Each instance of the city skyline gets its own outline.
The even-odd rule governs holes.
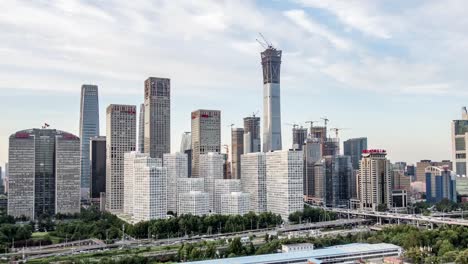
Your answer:
[[[226,125],[233,123],[242,128],[242,118],[262,109],[261,68],[259,54],[262,49],[255,41],[259,30],[283,52],[282,105],[282,119],[283,149],[291,145],[290,130],[284,123],[302,122],[328,116],[333,126],[352,128],[342,133],[341,140],[358,137],[367,137],[369,147],[387,149],[390,160],[414,162],[423,159],[441,160],[450,158],[450,121],[459,118],[459,109],[467,101],[466,80],[460,71],[465,53],[461,41],[456,41],[460,46],[443,42],[440,37],[449,28],[447,39],[455,39],[463,30],[460,23],[455,1],[450,1],[443,7],[451,9],[450,16],[436,10],[439,3],[432,2],[418,3],[403,7],[401,1],[391,9],[381,3],[365,4],[346,9],[347,3],[322,5],[318,1],[274,2],[266,5],[260,2],[226,3],[211,2],[182,4],[172,9],[170,3],[163,4],[160,11],[155,11],[159,20],[150,20],[138,6],[128,7],[128,13],[119,13],[114,7],[125,7],[123,2],[115,2],[105,7],[74,1],[71,6],[20,2],[7,4],[8,15],[0,18],[0,22],[13,37],[6,39],[0,50],[3,58],[0,68],[4,75],[0,82],[0,88],[6,99],[0,110],[6,112],[10,109],[18,110],[2,119],[7,128],[0,131],[0,164],[7,162],[8,136],[16,131],[49,123],[55,128],[78,134],[79,106],[79,87],[84,83],[93,83],[100,87],[100,115],[104,116],[104,109],[112,103],[140,105],[143,99],[143,82],[149,76],[166,76],[171,79],[173,91],[171,149],[178,149],[181,134],[190,128],[190,112],[196,109],[216,109],[222,112],[222,144],[230,142],[230,132]],[[149,31],[150,26],[173,22],[163,10],[175,12],[194,22],[187,28],[174,27],[174,33],[163,31],[157,36]],[[434,41],[431,37],[432,48],[422,45],[426,39],[417,22],[410,19],[409,14],[398,12],[405,8],[428,21],[439,21],[440,25],[433,25]],[[102,47],[98,42],[117,33],[110,21],[121,16],[129,20],[129,34],[115,40],[115,45]],[[84,32],[62,32],[65,28],[40,27],[48,24],[80,23]],[[58,10],[73,13],[80,8],[84,16],[75,20],[51,15]],[[122,59],[141,62],[141,66],[135,67],[134,63],[118,66],[115,60],[125,48],[132,48]],[[48,17],[39,23],[29,20],[18,20],[17,13],[27,13],[34,17]],[[16,45],[24,39],[24,32],[30,33],[36,46]],[[162,55],[161,65],[156,65],[149,59],[145,59],[147,54]],[[276,28],[266,27],[273,18],[279,22]],[[87,34],[96,34],[97,41],[87,42]],[[162,38],[172,43],[169,47],[157,44]],[[63,35],[63,39],[42,38],[54,34]],[[188,48],[178,55],[173,52],[177,47]],[[455,58],[459,61],[444,71],[442,65],[452,65]],[[403,18],[405,24],[387,23]],[[105,120],[101,119],[101,136],[105,128]],[[14,27],[19,27],[23,33],[12,33]],[[444,54],[432,55],[436,50],[445,50]],[[22,58],[23,51],[28,51],[28,58]],[[238,110],[238,102],[242,102],[242,110]],[[409,36],[404,30],[410,31],[415,36]],[[20,78],[31,73],[28,79]],[[191,7],[199,13],[191,13]],[[95,21],[103,22],[97,27]],[[226,66],[227,59],[233,62]],[[194,56],[194,49],[200,52]]]

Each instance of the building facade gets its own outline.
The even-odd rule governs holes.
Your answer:
[[[171,91],[170,83],[170,79],[151,77],[145,81],[145,110],[144,147],[145,152],[149,153],[152,158],[162,158],[164,153],[170,153],[171,151],[170,147],[171,139],[170,135],[171,121],[171,112],[170,107],[171,99],[170,95]]]
[[[55,197],[55,213],[66,214],[80,213],[81,198],[81,194],[78,188],[81,183],[81,176],[79,172],[79,166],[81,159],[81,143],[79,138],[69,133],[65,133],[55,137],[55,186],[56,190]]]
[[[325,204],[334,207],[348,207],[349,201],[352,197],[351,195],[352,179],[353,170],[352,167],[351,158],[348,156],[328,156],[324,157],[325,161]]]
[[[468,112],[466,107],[462,107],[462,120],[452,120],[452,150],[453,168],[454,172],[458,175],[468,175],[467,173],[468,161],[467,157],[468,145]]]
[[[214,199],[214,208],[213,212],[220,214],[222,205],[221,196],[224,194],[228,194],[232,192],[240,192],[241,190],[241,181],[238,179],[215,179]]]
[[[448,169],[448,167],[438,167],[430,166],[426,168],[426,201],[430,203],[437,203],[443,200],[443,199],[447,199],[453,202],[457,203],[456,182],[456,177],[455,173]]]
[[[124,198],[124,153],[135,151],[136,147],[136,106],[132,105],[116,105],[112,104],[107,107],[106,114],[106,199],[106,210],[113,212],[123,212]]]
[[[91,174],[90,169],[90,155],[89,151],[90,145],[90,139],[93,137],[99,136],[99,109],[98,90],[98,86],[94,85],[82,85],[81,90],[80,117],[79,131],[80,135],[81,143],[81,189],[83,199],[89,199],[90,189],[90,178]]]
[[[47,215],[51,216],[57,213],[75,213],[80,211],[81,161],[81,144],[79,138],[70,133],[53,129],[30,129],[16,132],[9,137],[9,154],[8,209],[8,214],[17,217],[26,216],[32,220],[42,215]]]
[[[186,193],[182,193],[179,195],[178,206],[178,215],[185,215],[189,214],[197,216],[201,216],[209,214],[209,194],[205,192],[199,191],[191,191]]]
[[[147,221],[155,219],[165,219],[167,214],[167,168],[161,167],[161,161],[162,160],[148,157],[144,157],[135,159],[134,171],[133,194],[133,222]]]
[[[307,134],[308,134],[307,128],[303,128],[302,126],[300,127],[293,127],[292,132],[293,143],[292,144],[292,148],[296,150],[302,150],[304,145],[307,138]]]
[[[106,189],[106,137],[93,137],[90,141],[90,151],[91,173],[91,184],[90,188],[91,190],[90,194],[91,200],[95,203],[100,203],[101,193],[105,193]]]
[[[221,112],[216,110],[197,110],[191,113],[191,126],[192,160],[192,177],[204,177],[200,173],[200,156],[209,152],[220,153],[221,151]]]
[[[256,117],[255,115],[252,116],[243,118],[244,124],[244,153],[260,152],[261,150],[260,126],[260,117]]]
[[[167,196],[167,207],[168,211],[177,212],[178,188],[177,183],[178,185],[178,179],[183,178],[188,178],[187,155],[182,153],[177,153],[173,154],[163,154],[163,166],[167,168],[168,177]]]
[[[281,215],[284,221],[288,221],[288,217],[292,213],[303,210],[303,153],[298,151],[275,151],[266,153],[266,168],[267,204],[267,210],[273,213]]]
[[[251,153],[245,154],[241,156],[241,161],[242,165],[241,172],[241,186],[242,192],[250,194],[250,211],[254,212],[258,214],[267,211],[266,178],[266,157],[265,153],[261,152]]]
[[[231,174],[231,178],[236,179],[240,179],[241,177],[241,156],[244,152],[244,129],[242,128],[232,128],[231,131],[231,167],[232,165]]]
[[[303,192],[306,200],[312,199],[315,195],[315,167],[316,163],[320,161],[322,157],[322,145],[319,138],[307,138],[305,143],[303,147],[304,157],[304,168],[303,176],[304,190]]]
[[[386,157],[387,154],[385,150],[364,150],[362,156],[358,178],[358,183],[360,206],[362,210],[378,211],[384,209],[391,209],[393,204],[392,200],[391,163]]]
[[[215,196],[215,184],[216,180],[223,179],[223,173],[224,157],[222,154],[210,152],[206,154],[200,155],[200,177],[204,178],[205,191],[210,195],[210,211],[214,212],[215,206],[214,198]]]
[[[448,160],[436,161],[426,160],[422,160],[416,163],[416,181],[424,183],[426,182],[426,171],[425,173],[426,168],[431,166],[436,167],[448,167],[449,170],[452,170],[452,162]]]
[[[266,50],[261,53],[261,60],[263,72],[263,152],[268,152],[282,149],[281,124],[281,114],[280,91],[280,71],[282,51],[269,46]]]
[[[367,138],[365,137],[360,137],[362,138],[357,138],[349,139],[343,142],[344,151],[344,155],[350,156],[351,158],[352,165],[354,170],[358,170],[359,169],[362,152],[367,149]]]
[[[145,127],[145,103],[141,104],[140,105],[139,119],[138,128],[138,148],[137,148],[140,153],[145,153],[144,148],[144,135]]]
[[[241,192],[232,192],[230,193],[225,193],[220,196],[221,201],[221,205],[220,212],[222,215],[244,215],[250,212],[250,194]]]

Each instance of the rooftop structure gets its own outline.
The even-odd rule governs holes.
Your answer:
[[[306,263],[310,261],[317,264],[346,263],[352,263],[355,261],[388,257],[401,256],[403,252],[402,248],[393,244],[381,243],[377,244],[355,243],[346,245],[330,247],[314,250],[261,255],[212,260],[189,262],[185,262],[188,264],[269,264],[292,263]]]

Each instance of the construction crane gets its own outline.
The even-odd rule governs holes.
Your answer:
[[[255,118],[257,114],[258,116],[259,112],[257,109],[257,111],[252,113],[252,116]]]
[[[231,124],[226,127],[230,127],[232,129],[235,125],[236,124]]]
[[[339,131],[343,130],[347,130],[350,128],[330,128],[330,131],[334,131],[337,139],[338,137],[339,139]]]
[[[256,39],[257,42],[265,49],[275,49],[272,44],[272,43],[266,40],[266,39],[263,35],[263,34],[259,32],[260,33],[258,33],[262,40]]]
[[[318,122],[320,121],[307,121],[304,123],[308,124],[306,123],[310,123],[310,127],[313,128],[313,124]]]
[[[47,123],[43,123],[45,124],[42,126],[42,129],[45,129],[51,126]]]
[[[322,120],[324,120],[325,127],[327,127],[327,125],[330,120],[326,117],[321,117]]]
[[[294,127],[292,128],[295,129],[301,125],[294,123],[286,123],[286,125]]]

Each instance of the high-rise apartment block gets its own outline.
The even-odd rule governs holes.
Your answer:
[[[344,146],[344,155],[352,157],[351,158],[351,160],[354,171],[355,170],[359,169],[362,152],[367,149],[367,140],[366,136],[361,138],[355,138],[346,140],[343,144]]]
[[[231,171],[231,177],[234,179],[240,179],[241,177],[241,156],[244,152],[244,129],[242,128],[232,128],[231,131],[231,158],[232,156],[231,163],[232,168]]]
[[[181,215],[189,214],[197,216],[201,216],[209,214],[209,205],[210,201],[209,194],[205,192],[199,191],[191,191],[186,193],[182,193],[179,195],[178,206],[178,214]]]
[[[439,162],[437,161],[426,160],[422,160],[416,163],[416,181],[425,183],[426,181],[426,171],[425,171],[427,167],[448,167],[449,170],[452,170],[452,162],[449,160],[443,160]]]
[[[140,104],[139,121],[138,126],[138,151],[141,153],[145,153],[144,148],[144,141],[145,135],[144,137],[145,125],[145,107],[144,103],[142,104]]]
[[[210,199],[209,194],[205,192],[204,178],[177,178],[177,211],[178,215],[186,214],[190,213],[194,215],[202,215],[206,214],[210,211],[209,200]],[[193,194],[185,197],[185,195],[192,192],[196,192]],[[197,202],[198,200],[201,204],[192,204]],[[182,208],[178,207],[182,203]],[[206,198],[206,205],[205,202],[205,196]],[[191,205],[187,205],[188,202]]]
[[[221,212],[221,196],[224,194],[228,194],[232,192],[240,192],[241,190],[241,181],[238,179],[215,179],[215,184],[213,200],[214,200],[214,208],[213,212],[220,214]]]
[[[242,166],[241,170],[242,174],[241,179],[241,184],[242,192],[250,194],[250,211],[257,213],[261,213],[267,211],[266,168],[266,157],[265,153],[261,152],[251,153],[245,154],[241,156],[241,162]]]
[[[367,210],[376,211],[379,209],[385,208],[389,209],[393,207],[392,200],[391,163],[386,157],[387,154],[385,150],[364,150],[362,156],[358,178],[358,182],[360,206],[362,210]]]
[[[224,156],[218,153],[210,152],[211,153],[204,154],[199,156],[200,164],[199,166],[200,170],[200,177],[204,177],[205,190],[210,196],[210,210],[213,212],[215,208],[214,200],[215,192],[215,183],[217,179],[223,179],[223,172]]]
[[[232,192],[230,193],[225,193],[220,196],[221,201],[220,205],[221,203],[220,213],[223,215],[243,215],[248,213],[250,209],[250,194],[241,192]]]
[[[167,169],[168,176],[167,197],[167,207],[168,211],[177,212],[177,206],[178,194],[177,189],[178,179],[183,178],[188,178],[187,155],[182,153],[177,153],[173,154],[163,154],[163,164]]]
[[[148,153],[129,152],[125,154],[125,182],[124,207],[125,213],[131,215],[134,222],[147,221],[155,219],[162,219],[166,217],[167,209],[167,168],[162,167],[161,159],[148,157]]]
[[[150,77],[145,82],[145,99],[144,103],[145,105],[144,116],[145,120],[144,131],[144,147],[145,153],[149,153],[152,158],[162,158],[164,153],[170,153],[170,147],[171,139],[170,135],[171,123],[170,94],[171,90],[170,83],[170,79]]]
[[[136,106],[132,105],[116,105],[112,104],[107,107],[106,114],[106,160],[106,210],[113,212],[123,212],[124,198],[124,154],[128,152],[135,151],[136,145]]]
[[[284,221],[288,221],[288,217],[292,213],[303,210],[303,153],[298,151],[275,151],[266,153],[266,157],[267,201],[267,210],[273,213],[281,215]]]
[[[244,153],[260,152],[261,150],[260,127],[260,117],[256,117],[254,114],[253,116],[244,118]]]
[[[91,173],[91,184],[90,188],[91,190],[90,195],[92,203],[99,204],[101,201],[101,196],[106,190],[106,137],[93,137],[90,141],[90,151]]]
[[[307,128],[299,127],[294,126],[292,130],[292,137],[293,139],[292,148],[296,150],[302,150],[303,148],[303,146],[307,138],[307,134],[308,134]]]
[[[452,149],[453,169],[456,175],[467,175],[468,161],[467,157],[468,147],[468,112],[466,107],[462,107],[462,120],[452,120]]]
[[[269,46],[266,50],[261,53],[261,60],[263,71],[263,152],[268,152],[282,149],[281,124],[280,88],[280,71],[282,50],[278,50],[271,46]]]
[[[443,199],[447,199],[453,202],[457,202],[456,183],[456,175],[447,167],[436,167],[432,166],[426,168],[426,198],[427,202],[432,203],[437,203],[443,200]]]
[[[81,164],[80,139],[69,133],[53,129],[30,129],[14,133],[9,138],[9,151],[8,214],[17,217],[25,216],[31,219],[35,219],[41,215],[53,215],[59,213],[76,213],[80,211],[80,191],[81,179],[80,170]]]
[[[81,176],[81,195],[83,199],[89,199],[90,189],[90,178],[91,174],[90,169],[90,155],[89,151],[90,145],[90,139],[93,137],[99,136],[99,111],[98,88],[96,85],[82,85],[81,90],[80,117],[79,131],[81,142]]]
[[[124,153],[124,193],[123,212],[129,215],[133,215],[135,202],[134,200],[135,192],[138,192],[139,190],[135,188],[136,174],[137,170],[141,170],[141,167],[149,166],[153,166],[162,167],[162,163],[161,159],[149,158],[149,153],[142,153],[134,151],[130,152]]]
[[[200,173],[200,156],[209,152],[220,153],[221,149],[221,112],[216,110],[197,110],[191,113],[191,131],[192,141],[191,139],[192,147],[192,177],[206,177]]]

